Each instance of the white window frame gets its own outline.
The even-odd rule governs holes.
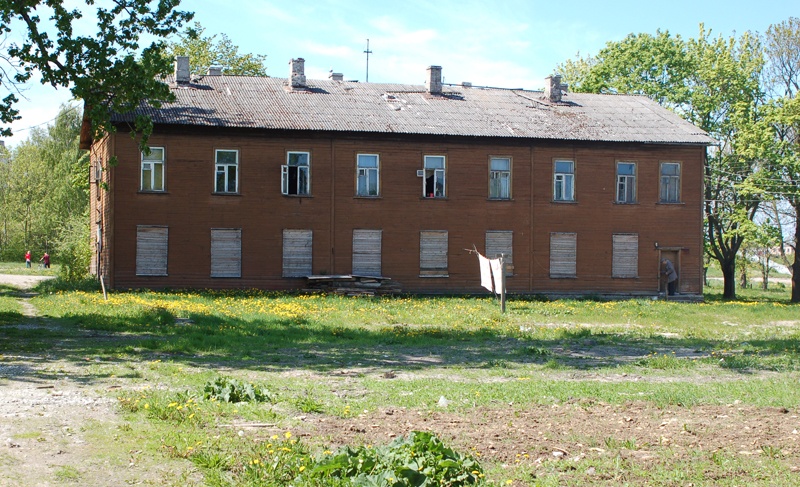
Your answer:
[[[242,250],[242,228],[212,228],[210,242],[211,253],[210,272],[210,277],[215,278],[241,278]]]
[[[432,199],[441,198],[446,198],[446,156],[442,155],[424,155],[422,185],[423,197]],[[432,177],[432,191],[428,191],[427,182]],[[441,167],[435,162],[441,159]]]
[[[444,230],[424,230],[420,232],[420,277],[449,277],[448,266],[448,252],[449,238],[448,231]]]
[[[281,166],[281,191],[283,195],[290,196],[309,196],[310,194],[311,173],[310,175],[311,161],[311,153],[303,151],[287,151],[286,156],[286,164]],[[304,156],[304,162],[301,157],[296,156]]]
[[[144,192],[163,192],[165,187],[165,147],[150,147],[150,154],[146,155],[144,151],[141,152],[140,185],[140,190]],[[160,173],[160,187],[156,187],[157,178],[155,174]],[[145,178],[145,171],[150,171],[149,178],[146,178]],[[160,151],[160,158],[152,157]],[[149,179],[148,183],[149,187],[145,187],[146,179]]]
[[[353,238],[352,271],[354,275],[381,277],[382,267],[381,257],[382,237],[382,230],[360,229],[353,229]]]
[[[306,277],[313,274],[313,231],[308,229],[283,229],[282,264],[282,277],[291,278]]]
[[[638,234],[632,233],[627,234],[612,234],[612,278],[638,278]]]
[[[485,254],[487,258],[492,259],[499,257],[502,253],[504,261],[506,276],[510,277],[514,275],[513,254],[513,231],[491,230],[485,231]]]
[[[214,189],[214,193],[227,194],[237,194],[239,191],[238,183],[240,178],[239,163],[239,150],[233,149],[215,149],[215,156]],[[231,153],[235,154],[235,162],[219,162],[220,153]],[[220,187],[220,176],[222,176],[222,187]],[[230,190],[231,182],[233,183],[233,191]]]
[[[680,162],[668,161],[670,162],[661,162],[659,169],[660,182],[659,187],[659,203],[681,203],[681,176],[682,170]],[[677,167],[677,174],[669,174],[665,175],[664,171],[666,167]]]
[[[508,157],[491,157],[489,163],[489,199],[507,200],[511,198],[512,159]],[[495,162],[506,162],[507,168],[494,168]]]
[[[136,248],[136,267],[135,271],[137,276],[167,276],[168,268],[168,227],[161,225],[137,225]]]
[[[380,196],[380,158],[378,154],[357,154],[356,189],[356,195],[360,197],[376,197]],[[374,157],[375,167],[366,165],[366,161]],[[362,180],[364,183],[364,189],[362,192]],[[362,160],[365,163],[362,166]],[[372,187],[374,183],[374,188]]]
[[[577,233],[555,232],[550,233],[550,278],[554,279],[561,278],[577,278]]]
[[[575,161],[570,159],[555,159],[553,165],[554,175],[553,200],[561,202],[570,202],[575,201]],[[565,171],[557,166],[566,162],[571,165],[571,171]]]
[[[637,165],[635,162],[623,161],[617,161],[616,166],[617,183],[616,186],[616,202],[622,204],[633,204],[637,202]],[[621,174],[620,170],[621,166],[633,166],[633,174]]]

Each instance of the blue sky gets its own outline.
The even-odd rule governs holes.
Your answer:
[[[349,0],[275,1],[265,0],[183,0],[182,9],[195,11],[195,19],[207,29],[205,34],[224,33],[244,52],[266,54],[268,71],[271,76],[286,77],[290,58],[303,57],[306,61],[306,76],[312,79],[327,78],[329,71],[342,72],[346,79],[366,81],[366,40],[370,38],[369,82],[423,83],[427,65],[441,65],[446,83],[471,82],[476,85],[533,89],[541,88],[545,77],[560,63],[577,55],[595,54],[609,41],[620,40],[630,33],[653,32],[659,29],[686,37],[696,37],[700,22],[715,35],[729,36],[747,31],[765,32],[770,25],[800,14],[798,0],[774,0],[767,4],[738,0],[646,2],[620,1],[605,2],[591,1],[558,2],[537,0],[485,1],[461,0]],[[27,137],[30,127],[52,121],[60,104],[70,101],[69,91],[34,85],[25,94],[27,99],[18,105],[24,118],[13,125],[16,135],[5,143],[12,146]]]

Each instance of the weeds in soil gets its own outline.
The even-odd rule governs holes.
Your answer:
[[[121,436],[137,434],[139,420],[152,426],[151,452],[196,465],[208,485],[346,485],[359,474],[377,485],[412,485],[421,473],[436,479],[434,485],[474,482],[495,485],[624,485],[675,485],[758,484],[759,479],[777,479],[777,486],[792,474],[780,445],[764,446],[751,461],[728,451],[701,451],[690,461],[670,455],[670,446],[621,433],[579,440],[598,451],[578,460],[540,452],[538,464],[526,451],[506,462],[483,459],[475,449],[468,456],[443,445],[428,432],[398,438],[394,443],[331,448],[324,438],[297,438],[289,431],[309,417],[327,421],[345,420],[356,427],[387,409],[405,408],[424,417],[436,411],[456,419],[477,413],[490,415],[495,408],[576,405],[644,403],[662,408],[736,404],[793,408],[800,402],[800,325],[796,307],[778,299],[687,304],[645,300],[608,302],[585,300],[551,301],[510,297],[505,315],[491,298],[380,297],[369,299],[319,295],[295,295],[256,291],[111,293],[107,303],[98,292],[54,292],[31,299],[54,331],[45,333],[0,327],[0,351],[36,347],[80,366],[69,372],[73,381],[122,384],[115,396],[128,421],[118,429]],[[630,454],[646,450],[652,461],[634,462]],[[66,376],[55,369],[51,377]]]

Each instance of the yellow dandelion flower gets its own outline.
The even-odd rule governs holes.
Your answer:
[[[292,436],[291,432],[287,431],[284,435],[286,439],[292,438],[290,437]]]

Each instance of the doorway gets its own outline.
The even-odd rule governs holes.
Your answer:
[[[664,268],[662,261],[666,259],[670,260],[672,263],[678,276],[676,284],[676,292],[681,293],[681,275],[680,254],[680,249],[660,248],[659,251],[658,265],[659,285],[659,292],[667,293],[667,283],[666,278],[663,274]]]

